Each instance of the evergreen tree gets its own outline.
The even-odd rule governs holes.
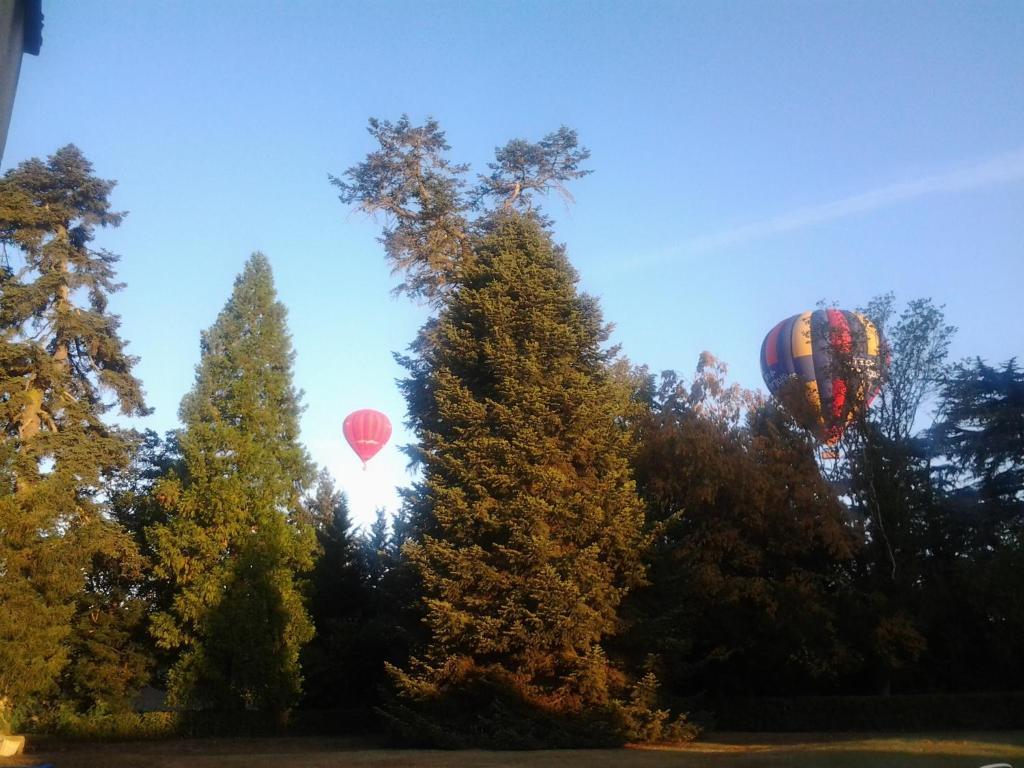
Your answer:
[[[110,602],[122,607],[123,622],[112,622],[109,613],[94,605],[79,613],[89,618],[91,632],[83,633],[65,683],[66,697],[83,701],[92,701],[106,711],[130,708],[133,691],[155,674],[161,678],[173,659],[167,651],[158,648],[150,631],[150,617],[155,611],[168,610],[172,596],[167,584],[156,577],[152,567],[154,553],[146,534],[147,528],[166,520],[166,510],[154,491],[157,484],[171,472],[180,472],[180,458],[175,434],[171,431],[163,439],[152,430],[146,430],[136,439],[131,464],[108,477],[105,487],[112,516],[132,539],[140,556],[124,563],[121,568],[104,570],[106,590],[111,596]],[[96,689],[95,682],[108,680],[105,690]],[[93,682],[91,695],[87,681]]]
[[[297,575],[311,569],[314,545],[312,529],[302,523],[301,493],[312,478],[312,466],[299,440],[300,395],[292,385],[293,352],[286,326],[286,310],[276,297],[270,264],[259,252],[248,260],[231,296],[212,327],[201,336],[201,359],[192,391],[181,401],[180,416],[184,426],[178,437],[181,455],[181,473],[159,483],[155,491],[166,507],[167,520],[148,530],[155,557],[154,571],[173,593],[170,607],[154,616],[153,633],[160,646],[180,653],[168,676],[172,701],[192,706],[284,712],[297,698],[301,683],[299,651],[314,633],[297,584]]]
[[[488,175],[467,191],[462,176],[469,168],[447,162],[445,137],[433,119],[417,128],[405,116],[396,124],[371,119],[370,131],[381,147],[333,182],[343,201],[387,218],[383,241],[389,261],[406,278],[398,290],[429,301],[440,314],[426,323],[405,362],[411,376],[403,385],[419,444],[408,448],[412,461],[423,466],[424,480],[406,493],[406,514],[396,523],[392,539],[405,538],[402,555],[382,580],[396,596],[391,609],[405,604],[404,595],[417,594],[423,630],[416,659],[394,671],[403,701],[386,709],[405,734],[432,742],[518,746],[658,737],[668,714],[649,707],[656,682],[647,677],[626,704],[614,696],[625,680],[608,662],[601,643],[618,628],[616,612],[623,595],[641,579],[642,512],[628,469],[634,406],[618,378],[596,302],[576,292],[576,276],[561,250],[554,246],[535,199],[554,190],[569,200],[564,183],[590,173],[579,166],[590,156],[565,127],[535,143],[516,140],[497,150]]]
[[[407,498],[401,508],[389,520],[385,510],[378,508],[373,524],[360,536],[360,546],[364,567],[371,593],[371,607],[365,630],[376,645],[374,696],[369,699],[376,704],[389,685],[390,680],[384,665],[403,667],[407,665],[411,647],[426,639],[420,605],[419,583],[413,567],[403,553],[404,544],[413,536],[412,506]]]
[[[0,420],[3,424],[0,479],[0,722],[9,717],[12,708],[28,706],[39,695],[53,692],[72,648],[93,630],[87,619],[98,608],[116,624],[123,607],[102,571],[137,568],[137,553],[125,533],[106,515],[100,492],[104,476],[127,463],[131,436],[103,422],[104,415],[115,408],[125,415],[146,414],[140,382],[131,374],[134,363],[118,333],[119,318],[108,311],[108,296],[122,287],[114,280],[117,255],[92,246],[97,227],[118,227],[124,215],[111,209],[109,195],[115,183],[94,177],[92,166],[75,146],[68,145],[44,160],[32,159],[7,172],[0,184],[0,237],[7,261],[0,267]]]
[[[942,384],[940,418],[932,430],[938,449],[950,459],[948,467],[952,474],[975,493],[979,501],[991,509],[994,517],[1019,523],[1024,521],[1024,374],[1012,358],[1000,369],[977,359],[957,364]]]
[[[456,281],[463,262],[472,257],[467,218],[469,206],[463,195],[465,165],[452,164],[445,156],[449,146],[437,122],[431,118],[422,126],[414,126],[405,114],[395,123],[370,118],[368,130],[381,147],[370,154],[364,162],[348,170],[342,178],[329,176],[331,183],[339,190],[342,203],[356,203],[369,214],[383,213],[390,218],[381,238],[394,274],[403,274],[403,281],[395,291],[434,302]]]
[[[74,629],[69,644],[70,662],[62,681],[62,697],[82,709],[106,712],[129,711],[135,696],[150,678],[154,664],[153,647],[147,631],[149,604],[146,594],[138,589],[147,582],[144,573],[147,564],[134,540],[116,525],[107,525],[102,532],[107,538],[94,552],[87,573],[86,588],[78,594]]]
[[[429,118],[422,126],[414,126],[405,114],[396,123],[370,118],[368,130],[380,146],[362,162],[350,168],[341,177],[329,176],[343,203],[353,204],[370,214],[382,213],[388,218],[381,240],[394,273],[401,274],[404,280],[395,290],[439,305],[445,293],[460,282],[464,267],[473,261],[479,226],[488,222],[488,204],[505,213],[516,210],[546,222],[534,204],[535,195],[547,195],[552,189],[568,200],[572,200],[564,183],[591,173],[578,167],[589,158],[589,151],[579,146],[576,132],[564,126],[534,144],[518,138],[497,149],[495,162],[488,165],[491,174],[479,177],[479,183],[467,193],[463,177],[470,167],[450,162],[445,155],[450,148],[437,121]],[[473,211],[484,211],[485,215],[473,220]]]
[[[364,570],[361,548],[353,533],[345,494],[337,491],[328,470],[320,471],[313,494],[306,501],[306,510],[316,532],[318,555],[311,577],[310,613],[316,630],[315,638],[303,651],[303,666],[307,680],[303,706],[324,708],[365,706],[365,699],[373,694],[373,684],[379,681],[384,662],[370,632],[366,631],[371,609],[370,585]]]
[[[388,523],[385,509],[377,508],[375,518],[368,531],[360,537],[360,551],[364,570],[371,585],[375,588],[380,587],[387,572],[393,565],[392,558],[397,553],[393,551],[392,538],[388,529]]]
[[[629,435],[617,421],[626,406],[608,368],[607,331],[594,300],[576,291],[576,276],[563,253],[533,218],[511,213],[495,218],[435,321],[427,324],[405,365],[411,374],[402,384],[418,439],[424,479],[417,489],[416,535],[404,548],[421,581],[429,642],[407,672],[397,673],[401,690],[418,703],[456,695],[482,683],[505,690],[514,700],[554,716],[593,713],[612,704],[616,676],[605,657],[601,642],[617,629],[617,609],[624,595],[641,580],[642,511],[628,467]],[[499,710],[470,713],[478,722],[505,718]],[[495,735],[476,735],[484,743]]]
[[[171,475],[180,476],[183,472],[176,432],[168,432],[162,439],[154,430],[145,430],[138,438],[130,465],[110,477],[106,485],[106,491],[109,496],[112,515],[133,538],[145,561],[141,581],[133,586],[133,593],[141,597],[151,608],[164,610],[170,605],[170,597],[165,584],[152,574],[151,563],[155,554],[146,533],[151,527],[167,521],[167,510],[156,491],[162,480]]]
[[[953,690],[1019,690],[1024,684],[1024,610],[1020,597],[1024,560],[1024,375],[1013,358],[1000,367],[977,359],[956,364],[942,386],[937,423],[929,430],[936,456],[936,483],[944,490],[943,528],[948,532],[943,553],[944,581],[934,585],[929,617],[936,630],[929,635],[930,650],[934,650],[934,677]]]

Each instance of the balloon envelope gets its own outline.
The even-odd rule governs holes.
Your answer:
[[[832,309],[802,312],[780,322],[766,335],[761,350],[761,368],[766,385],[803,426],[814,431],[829,444],[837,443],[850,420],[869,406],[879,390],[887,358],[884,341],[876,327],[861,313]]]
[[[372,409],[364,409],[353,412],[346,417],[343,424],[343,432],[346,439],[354,451],[364,463],[377,454],[390,438],[392,431],[391,423],[385,415]]]

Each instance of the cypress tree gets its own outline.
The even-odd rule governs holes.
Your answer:
[[[488,696],[489,710],[461,711],[475,721],[477,743],[551,743],[552,735],[480,733],[489,718],[496,728],[517,728],[502,708],[510,701],[551,717],[578,716],[607,709],[613,699],[616,676],[605,657],[601,641],[617,629],[616,611],[625,593],[641,580],[642,511],[628,467],[629,435],[619,422],[625,390],[614,383],[607,363],[614,353],[603,348],[608,334],[595,300],[576,291],[576,275],[562,252],[532,215],[496,214],[457,287],[446,295],[438,317],[424,328],[411,356],[402,360],[411,374],[403,383],[423,471],[414,523],[416,535],[404,548],[420,579],[429,640],[408,671],[396,673],[401,691],[419,703],[451,698],[480,684],[511,696],[504,705]],[[460,726],[446,724],[450,736]]]
[[[181,459],[180,476],[167,477],[154,491],[167,508],[167,521],[152,526],[148,534],[154,550],[156,575],[167,583],[173,594],[170,608],[154,616],[153,633],[160,646],[180,653],[168,676],[171,700],[187,706],[284,712],[300,692],[299,650],[314,633],[297,584],[297,574],[310,570],[315,545],[311,527],[302,523],[302,491],[312,479],[312,466],[299,439],[300,395],[292,385],[293,355],[284,306],[277,300],[269,261],[258,252],[248,260],[230,298],[211,328],[201,335],[201,359],[192,391],[183,398],[179,414],[184,426],[178,436]]]
[[[141,385],[131,372],[136,359],[127,354],[118,332],[119,318],[108,310],[108,297],[122,287],[114,280],[117,255],[92,246],[96,227],[117,227],[125,215],[112,210],[108,199],[115,182],[96,178],[92,166],[77,148],[69,144],[46,159],[30,159],[6,173],[0,184],[0,240],[4,247],[4,262],[0,267],[0,419],[3,423],[0,468],[0,728],[14,709],[30,706],[42,695],[54,692],[58,678],[68,661],[77,601],[88,585],[100,587],[103,579],[93,579],[101,560],[111,564],[135,559],[131,542],[105,513],[100,490],[104,475],[128,463],[130,435],[103,422],[104,414],[117,407],[124,416],[146,414]],[[96,594],[80,603],[104,602],[105,596]]]

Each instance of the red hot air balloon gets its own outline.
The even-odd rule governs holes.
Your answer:
[[[343,433],[350,446],[363,462],[364,470],[367,461],[379,452],[390,438],[392,431],[391,423],[385,415],[372,409],[364,409],[353,412],[346,417],[343,424]]]
[[[794,415],[802,425],[814,431],[830,446],[838,442],[848,423],[870,405],[880,388],[888,357],[881,334],[868,318],[857,312],[828,309],[795,315],[777,324],[766,336],[761,349],[762,374],[769,389]]]

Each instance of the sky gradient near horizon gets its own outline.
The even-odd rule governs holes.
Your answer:
[[[587,291],[597,296],[624,354],[638,364],[690,374],[705,348],[729,364],[734,381],[763,389],[757,359],[762,337],[777,321],[824,300],[852,309],[889,290],[902,301],[924,296],[945,305],[948,320],[959,329],[951,354],[999,362],[1024,353],[1020,306],[1024,267],[1024,4],[1017,2],[638,2],[259,2],[45,0],[42,54],[24,59],[3,168],[76,142],[103,178],[118,179],[113,205],[131,213],[119,229],[101,233],[97,243],[123,255],[118,274],[128,287],[112,300],[155,413],[136,424],[163,431],[177,427],[177,404],[193,382],[200,331],[213,323],[249,253],[258,249],[269,256],[294,339],[296,384],[304,394],[303,441],[349,495],[356,523],[367,524],[377,506],[396,509],[396,487],[410,482],[397,446],[410,441],[392,353],[405,351],[427,311],[389,293],[394,284],[376,238],[381,224],[341,205],[326,178],[361,160],[372,147],[366,118],[436,117],[448,134],[452,158],[483,170],[495,147],[516,136],[534,140],[566,123],[592,151],[592,175],[572,185],[573,207],[553,198],[545,205]],[[364,471],[340,435],[344,415],[363,406],[383,410],[396,426],[393,441]]]

